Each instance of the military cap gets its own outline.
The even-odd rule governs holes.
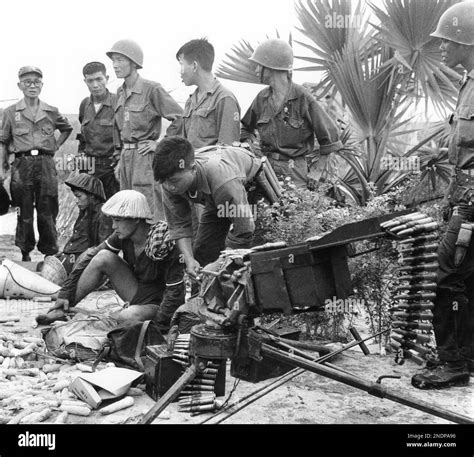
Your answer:
[[[20,68],[18,75],[19,78],[26,74],[31,73],[35,73],[39,75],[41,77],[43,77],[43,73],[42,72],[38,67],[32,66],[24,66]]]

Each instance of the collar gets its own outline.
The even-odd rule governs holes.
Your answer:
[[[103,105],[108,106],[112,106],[112,95],[107,88],[106,92],[106,96],[103,102],[100,103]],[[95,103],[92,98],[92,94],[89,98],[89,105]]]
[[[203,170],[203,166],[195,159],[196,173],[196,191],[199,191],[205,194],[211,194],[209,183],[208,184],[207,178]]]
[[[40,100],[39,101],[39,106],[38,111],[42,110],[43,111],[53,111],[52,107],[46,103]],[[16,111],[19,111],[24,110],[27,108],[26,103],[24,98],[22,98],[15,106]]]
[[[214,80],[213,84],[210,89],[205,93],[211,95],[212,95],[217,91],[221,84],[215,77]],[[193,100],[197,101],[198,89],[197,87],[194,92],[189,95],[189,97],[195,99]]]
[[[126,93],[127,88],[130,92],[134,92],[136,93],[141,94],[143,90],[143,86],[144,82],[143,78],[139,75],[133,87],[127,87],[124,82],[122,86],[122,87],[125,93]]]
[[[297,88],[296,87],[292,80],[291,82],[286,101],[287,100],[293,100],[298,98]],[[267,99],[271,97],[272,93],[272,89],[269,85],[263,93],[262,92],[262,97],[263,97]]]

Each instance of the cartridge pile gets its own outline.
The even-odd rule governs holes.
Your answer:
[[[390,345],[396,352],[396,363],[402,364],[407,357],[419,364],[423,364],[426,357],[432,351],[427,345],[431,340],[434,300],[436,296],[438,260],[437,256],[438,242],[438,223],[430,217],[422,213],[417,212],[400,217],[381,224],[383,229],[397,238],[399,254],[398,285],[395,290],[394,303],[390,310],[392,317],[391,340]]]
[[[204,412],[209,412],[219,408],[220,403],[216,398],[215,388],[217,376],[220,364],[209,360],[205,369],[199,374],[188,384],[184,388],[180,393],[179,397],[178,410],[181,412],[187,412],[197,414]],[[178,363],[183,367],[183,371],[190,365],[189,356],[189,348],[190,334],[180,334],[175,341],[173,348],[173,360]]]

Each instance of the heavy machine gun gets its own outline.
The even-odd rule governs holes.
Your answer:
[[[270,366],[299,367],[365,391],[370,394],[382,398],[387,398],[458,423],[474,423],[471,419],[439,408],[390,390],[381,385],[381,378],[376,382],[367,381],[328,364],[323,364],[332,354],[316,359],[284,342],[266,329],[255,325],[255,318],[270,313],[294,314],[311,311],[323,311],[328,298],[347,299],[352,293],[351,280],[347,260],[353,242],[386,236],[382,226],[388,221],[412,213],[408,210],[345,225],[321,237],[312,238],[289,248],[283,243],[271,243],[246,250],[224,251],[217,261],[206,266],[202,271],[202,282],[199,297],[199,313],[205,322],[192,327],[185,359],[188,365],[181,377],[158,400],[154,407],[142,418],[141,423],[150,423],[198,376],[216,369],[216,362],[231,359],[231,376],[251,382],[257,382],[276,375],[270,370],[261,368]]]

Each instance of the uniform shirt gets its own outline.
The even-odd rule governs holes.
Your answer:
[[[255,223],[248,204],[245,185],[254,178],[261,165],[260,160],[244,149],[235,147],[211,147],[195,156],[196,171],[195,192],[188,191],[183,195],[177,195],[170,193],[163,185],[163,203],[166,217],[169,227],[171,239],[189,238],[193,236],[190,202],[205,204],[207,208],[213,208],[216,212],[220,208],[227,209],[230,203],[233,208],[239,208],[239,213],[235,216],[240,216],[246,213],[245,217],[228,217],[232,220],[233,226],[226,240],[235,246],[239,245],[239,239],[255,231]],[[247,213],[244,208],[248,208]],[[245,239],[246,244],[249,239]]]
[[[85,98],[81,103],[79,109],[79,121],[81,124],[81,135],[78,136],[79,142],[78,152],[84,152],[87,156],[104,157],[110,157],[114,152],[114,107],[116,99],[116,95],[108,92],[97,113],[91,97]]]
[[[120,240],[114,232],[105,241],[95,248],[88,251],[77,263],[59,292],[59,298],[66,298],[72,303],[74,299],[77,284],[81,275],[94,256],[102,249],[106,249],[115,253],[123,252],[123,258],[129,266],[137,280],[138,284],[137,294],[144,303],[160,305],[174,301],[178,298],[174,292],[176,287],[183,285],[184,266],[180,259],[179,251],[175,246],[163,260],[154,260],[148,257],[144,251],[136,258],[132,241],[128,239]],[[177,307],[182,303],[175,303]],[[150,232],[154,229],[153,225]]]
[[[24,98],[17,103],[5,109],[3,116],[2,129],[0,133],[0,142],[9,147],[9,152],[13,153],[26,152],[36,149],[44,151],[52,155],[58,150],[57,142],[54,134],[56,129],[62,132],[71,132],[73,128],[66,118],[58,112],[58,109],[40,101],[36,116],[35,118],[26,105]]]
[[[455,112],[450,118],[451,129],[448,148],[449,162],[457,168],[466,169],[470,169],[474,168],[474,70],[471,70],[461,88],[457,103]]]
[[[326,155],[342,148],[337,127],[321,107],[314,97],[303,87],[292,82],[286,101],[279,109],[275,109],[271,100],[272,90],[269,86],[262,90],[254,100],[242,120],[242,128],[241,137],[244,142],[258,129],[260,137],[262,152],[278,153],[289,158],[303,157],[312,153],[315,146],[315,136],[319,145],[320,155]]]
[[[236,99],[232,92],[227,89],[216,79],[211,89],[198,101],[198,88],[194,93],[190,95],[185,105],[183,116],[183,129],[182,136],[192,144],[195,149],[220,143],[230,145],[234,142],[238,142],[240,137],[240,108]]]
[[[121,142],[132,143],[138,142],[144,140],[156,140],[160,137],[161,131],[161,118],[163,117],[173,122],[167,129],[167,135],[176,135],[180,128],[181,118],[183,110],[177,103],[163,88],[159,83],[147,80],[139,76],[132,88],[126,89],[125,85],[121,86],[117,92],[117,102],[115,108],[115,121],[119,131],[120,138],[116,140],[116,148],[120,150]]]
[[[66,244],[63,250],[64,254],[74,254],[79,255],[91,247],[99,245],[102,242],[110,235],[111,230],[106,223],[105,217],[101,211],[102,203],[99,202],[90,204],[86,209],[80,210],[78,217],[75,222],[72,236]]]

